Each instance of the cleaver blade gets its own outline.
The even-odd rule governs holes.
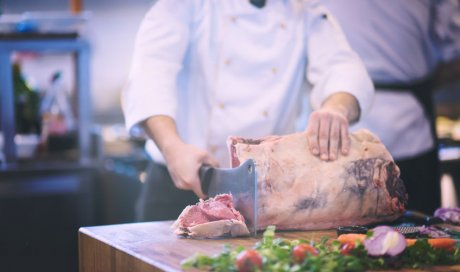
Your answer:
[[[249,159],[238,167],[234,168],[215,168],[204,165],[200,168],[199,173],[200,180],[203,192],[210,197],[213,197],[219,194],[231,194],[233,198],[233,204],[236,210],[240,212],[245,219],[245,222],[252,236],[257,236],[257,178],[254,160]]]

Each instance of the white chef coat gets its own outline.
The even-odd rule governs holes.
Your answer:
[[[385,1],[375,0],[323,0],[324,4],[339,21],[351,46],[362,58],[373,80],[379,83],[408,83],[425,79],[434,71],[439,62],[453,59],[460,56],[460,12],[458,0],[389,0]],[[430,125],[421,105],[411,93],[383,91],[376,92],[374,103],[369,113],[352,129],[367,128],[376,133],[396,159],[401,159],[413,157],[429,150],[435,145],[430,133]]]
[[[356,97],[363,111],[369,108],[373,95],[372,83],[359,57],[351,50],[335,20],[319,5],[311,1],[307,5],[302,1],[268,0],[265,7],[261,9],[255,7],[246,0],[159,0],[148,13],[142,23],[136,41],[132,68],[127,85],[123,92],[122,101],[127,126],[129,130],[142,121],[154,115],[166,115],[175,119],[179,134],[185,142],[207,150],[225,167],[230,166],[226,144],[227,136],[259,137],[275,134],[279,135],[294,132],[296,117],[300,110],[300,98],[306,78],[315,86],[311,96],[313,107],[317,109],[327,97],[338,91],[347,91]],[[155,144],[149,140],[147,144],[147,151],[156,162],[164,163],[164,159]]]

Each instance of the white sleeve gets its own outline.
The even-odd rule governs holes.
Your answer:
[[[182,0],[159,0],[150,10],[141,23],[135,43],[132,64],[129,76],[121,97],[126,126],[129,131],[140,122],[152,116],[159,115],[166,115],[175,118],[177,107],[177,76],[182,68],[183,59],[189,43],[189,35],[193,13],[193,6],[196,1]]]
[[[308,10],[306,23],[307,25],[307,57],[308,61],[307,72],[307,77],[309,81],[313,86],[311,96],[311,102],[313,109],[318,109],[325,100],[331,95],[337,92],[347,92],[351,94],[358,100],[361,111],[363,113],[369,110],[373,99],[374,89],[371,79],[364,65],[359,57],[350,47],[338,23],[326,9],[318,5],[311,5]]]
[[[439,44],[440,57],[441,61],[448,62],[452,60],[460,58],[460,0],[437,0],[436,5],[434,19],[433,33],[437,43]]]

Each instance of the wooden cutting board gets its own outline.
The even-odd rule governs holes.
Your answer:
[[[79,228],[79,258],[80,272],[110,271],[115,272],[135,272],[140,271],[144,272],[157,271],[181,271],[180,262],[198,252],[211,255],[221,252],[224,244],[235,246],[242,245],[248,247],[252,246],[262,237],[254,238],[240,238],[196,240],[177,237],[170,229],[172,221],[152,222]],[[324,236],[335,238],[337,234],[332,230],[324,231],[310,231],[278,232],[276,236],[291,239],[302,239],[318,241]],[[460,265],[453,267],[431,267],[429,271],[460,271]]]

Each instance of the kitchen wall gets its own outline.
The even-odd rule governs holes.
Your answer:
[[[129,69],[134,39],[140,22],[149,8],[155,1],[151,0],[85,0],[83,4],[84,10],[93,12],[85,33],[92,46],[92,61],[91,65],[93,113],[96,121],[103,122],[122,122],[119,97]],[[31,80],[31,83],[41,88],[45,88],[53,71],[58,70],[63,70],[66,84],[71,89],[73,85],[73,80],[72,60],[69,55],[65,56],[49,55],[51,56],[35,56],[32,61],[27,61],[24,66],[24,71]],[[61,0],[0,0],[0,4],[4,14],[21,13],[27,11],[69,11],[69,1]]]

